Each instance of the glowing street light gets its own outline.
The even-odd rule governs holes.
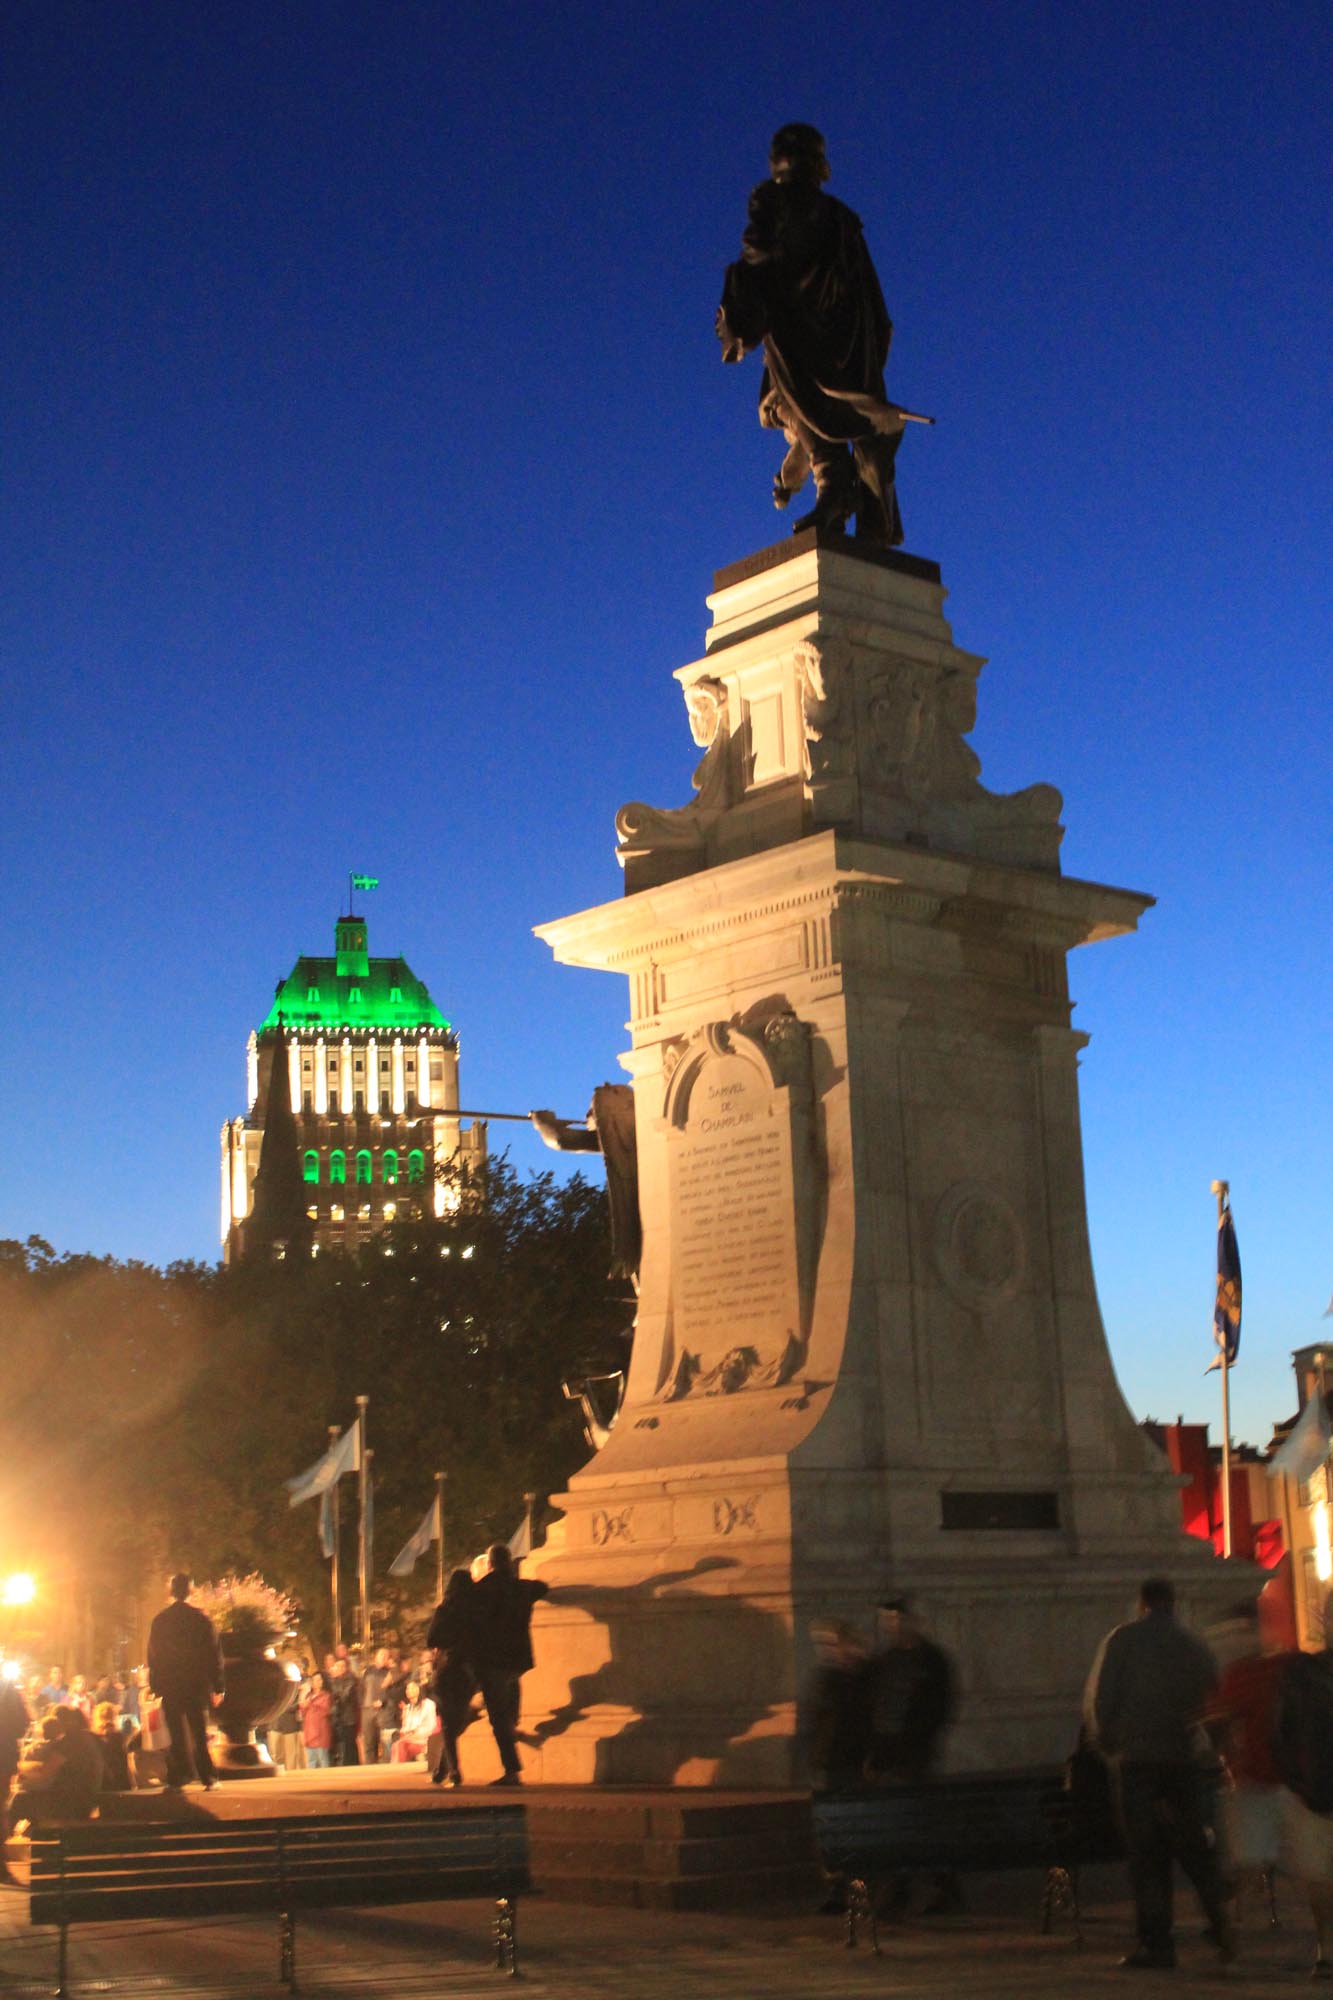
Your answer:
[[[29,1573],[15,1573],[5,1579],[0,1591],[0,1604],[8,1608],[18,1608],[32,1603],[36,1596],[36,1586],[34,1578]]]

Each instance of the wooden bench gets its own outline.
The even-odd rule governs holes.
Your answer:
[[[274,1818],[245,1824],[111,1821],[31,1830],[30,1921],[59,1927],[58,1996],[68,1995],[68,1930],[77,1923],[273,1912],[278,1919],[278,1979],[291,1993],[296,1991],[296,1916],[302,1910],[480,1898],[495,1900],[494,1933],[496,1966],[512,1975],[517,1971],[516,1897],[530,1887],[524,1807],[488,1804],[396,1813],[348,1813],[329,1818]]]
[[[1067,1788],[1062,1768],[1009,1773],[952,1775],[917,1784],[887,1785],[814,1798],[816,1841],[822,1864],[845,1887],[848,1919],[847,1945],[855,1948],[862,1922],[868,1923],[873,1951],[879,1953],[877,1907],[885,1888],[902,1872],[919,1868],[963,1872],[1038,1867],[1046,1874],[1041,1904],[1041,1931],[1047,1934],[1058,1911],[1071,1913],[1080,1943],[1082,1937],[1077,1890],[1078,1870],[1082,1864],[1117,1858],[1120,1840],[1108,1815],[1081,1807]]]

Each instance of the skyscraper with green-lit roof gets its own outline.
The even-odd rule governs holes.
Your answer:
[[[296,1167],[304,1184],[315,1252],[335,1246],[355,1248],[386,1222],[440,1215],[447,1197],[435,1169],[456,1156],[475,1162],[486,1155],[485,1124],[459,1124],[458,1036],[402,957],[370,957],[365,917],[350,914],[337,918],[332,956],[300,956],[290,974],[278,983],[270,1011],[248,1039],[248,1111],[222,1128],[222,1238],[226,1260],[246,1254],[244,1225],[252,1210],[275,1061],[286,1060],[295,1127]]]

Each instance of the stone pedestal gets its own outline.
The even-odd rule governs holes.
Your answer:
[[[1090,1655],[1149,1570],[1173,1574],[1194,1616],[1238,1585],[1206,1547],[1180,1533],[1176,1481],[1121,1399],[1100,1321],[1087,1239],[1076,1081],[1083,1036],[1071,1028],[1065,957],[1072,947],[1132,931],[1150,898],[1059,874],[1059,795],[1047,785],[1002,798],[985,791],[968,745],[980,659],[954,646],[934,565],[800,537],[718,576],[707,654],[679,673],[703,758],[690,807],[626,806],[618,817],[626,896],[540,929],[559,960],[627,976],[644,1251],[634,1352],[624,1408],[607,1445],[556,1500],[564,1519],[530,1566],[556,1593],[539,1616],[523,1726],[536,1739],[531,1774],[552,1780],[780,1786],[800,1776],[796,1699],[811,1669],[810,1623],[831,1615],[869,1624],[877,1600],[906,1590],[958,1665],[963,1695],[949,1761],[987,1768],[1058,1759],[1069,1750]]]

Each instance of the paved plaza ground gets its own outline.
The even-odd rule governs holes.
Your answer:
[[[1306,1989],[1311,1952],[1309,1920],[1290,1890],[1282,1894],[1278,1931],[1243,1923],[1241,1959],[1224,1971],[1198,1933],[1197,1913],[1183,1895],[1179,1970],[1175,1973],[1124,1973],[1115,1963],[1128,1938],[1129,1913],[1119,1872],[1106,1869],[1086,1881],[1083,1949],[1066,1926],[1048,1940],[1036,1934],[1037,1877],[1025,1875],[970,1882],[967,1916],[899,1923],[882,1932],[883,1957],[844,1950],[842,1922],[805,1910],[726,1916],[587,1907],[530,1896],[519,1906],[521,1988],[553,2000],[853,2000],[866,1996],[967,1996],[967,2000],[1093,2000],[1101,1994],[1212,1989],[1241,2000]],[[490,1962],[488,1905],[480,1902],[303,1916],[298,1937],[298,1975],[302,1993],[365,1997],[429,1994],[460,2000],[512,1991]],[[249,1918],[208,1924],[152,1922],[71,1932],[71,1993],[76,1996],[269,1996],[279,2000],[274,1925]],[[54,1933],[29,1929],[24,1895],[0,1888],[0,1996],[14,2000],[54,1991]]]

